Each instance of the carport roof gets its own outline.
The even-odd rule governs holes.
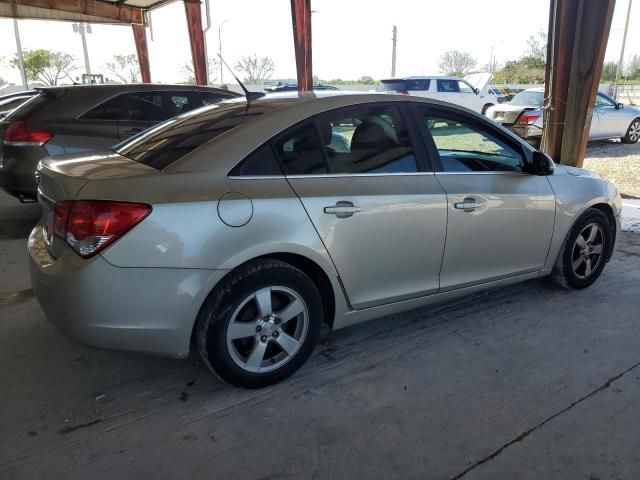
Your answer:
[[[80,21],[96,23],[112,23],[141,24],[145,23],[144,11],[163,5],[173,0],[0,0],[0,17],[5,17],[27,19],[40,19],[66,21]]]

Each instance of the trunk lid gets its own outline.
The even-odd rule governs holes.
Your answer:
[[[104,180],[153,174],[160,174],[158,170],[122,156],[111,151],[79,155],[65,155],[42,160],[38,166],[36,174],[36,180],[38,184],[38,199],[43,208],[43,221],[45,238],[48,250],[54,257],[58,257],[65,247],[65,241],[53,235],[53,227],[55,215],[55,205],[57,201],[68,200],[74,200],[85,185],[94,180]]]

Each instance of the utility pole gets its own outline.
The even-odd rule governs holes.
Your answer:
[[[629,0],[625,25],[621,50],[618,64],[616,74],[614,85],[614,93],[613,95],[617,102],[618,84],[622,69],[624,53],[627,35],[630,16],[632,5],[633,0]]]
[[[90,64],[87,44],[86,39],[86,33],[92,33],[91,27],[89,24],[79,23],[73,23],[73,29],[75,33],[79,33],[81,36],[84,56],[85,70],[85,74],[91,74],[91,69]]]
[[[18,61],[23,85],[25,89],[28,89],[28,84],[25,70],[24,65],[23,51],[22,50],[20,37],[18,23],[17,18],[13,18],[14,28]]]
[[[391,77],[395,77],[396,67],[396,55],[397,33],[397,26],[393,26],[392,34],[393,32],[392,41],[392,58],[391,73]]]
[[[227,21],[226,19],[219,25],[218,29],[219,45],[219,56],[221,60],[220,63],[220,84],[222,85],[224,84],[223,77],[222,47],[221,32],[222,28]]]

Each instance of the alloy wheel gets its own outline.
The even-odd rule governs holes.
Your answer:
[[[283,286],[273,286],[263,288],[246,297],[234,311],[227,328],[227,347],[233,361],[244,370],[253,373],[263,373],[279,369],[296,354],[302,345],[309,329],[309,315],[307,307],[301,296],[293,290]]]
[[[572,250],[572,266],[574,274],[580,279],[585,280],[589,278],[598,268],[603,258],[605,243],[605,237],[602,227],[596,223],[590,223],[584,227],[577,237]]]
[[[637,121],[633,122],[629,128],[629,139],[633,142],[637,142],[640,138],[640,120],[635,120]]]

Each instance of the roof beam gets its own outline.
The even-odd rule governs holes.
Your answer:
[[[0,3],[12,4],[18,6],[32,7],[55,11],[87,15],[102,18],[105,22],[138,24],[145,24],[145,18],[142,9],[99,0],[14,0],[8,1],[4,0],[0,0]],[[15,14],[17,18],[20,15]]]

